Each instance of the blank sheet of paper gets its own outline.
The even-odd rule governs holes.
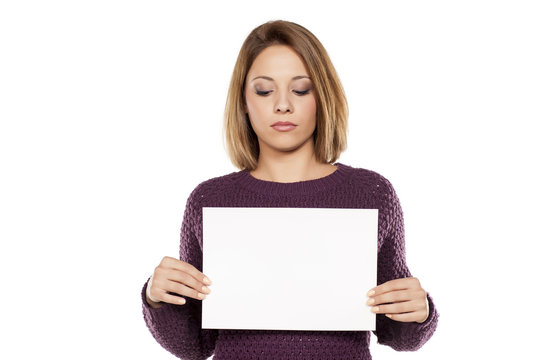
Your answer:
[[[375,315],[366,304],[368,291],[377,285],[377,259],[378,209],[291,208],[203,207],[203,271],[212,281],[211,292],[202,302],[202,328],[278,330],[375,330]]]

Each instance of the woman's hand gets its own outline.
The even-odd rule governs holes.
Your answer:
[[[396,321],[405,322],[413,322],[422,323],[429,317],[429,309],[426,292],[421,286],[419,280],[414,277],[408,277],[388,281],[374,288],[367,294],[370,298],[366,304],[372,306],[371,312],[383,314]]]
[[[186,304],[186,300],[180,296],[176,296],[176,294],[189,297],[200,300],[205,299],[205,294],[210,294],[210,289],[205,285],[210,285],[211,281],[202,273],[189,263],[171,257],[165,256],[160,263],[155,269],[152,278],[147,287],[146,296],[148,303],[153,307],[160,307],[159,302],[165,302],[180,305]]]

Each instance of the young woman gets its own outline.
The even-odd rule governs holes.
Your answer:
[[[202,182],[192,192],[187,201],[181,232],[180,259],[165,256],[142,289],[143,314],[151,333],[164,348],[182,359],[205,359],[214,354],[214,360],[237,359],[369,359],[370,331],[300,331],[201,329],[201,303],[210,292],[211,281],[202,272],[202,207],[235,207],[378,208],[379,212],[377,287],[365,291],[370,300],[358,306],[369,306],[376,315],[376,335],[379,343],[401,351],[417,350],[431,337],[437,327],[438,315],[431,296],[422,288],[418,279],[412,276],[406,265],[403,216],[399,200],[390,182],[383,176],[373,171],[349,166],[335,161],[346,147],[348,107],[342,86],[326,51],[316,37],[305,28],[295,23],[278,20],[262,24],[251,32],[241,48],[234,70],[227,98],[224,127],[228,152],[233,163],[240,171]],[[321,294],[332,300],[332,294]]]

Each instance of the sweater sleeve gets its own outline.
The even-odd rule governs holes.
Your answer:
[[[377,285],[399,278],[412,277],[406,263],[403,212],[395,190],[388,180],[384,179],[386,186],[385,202],[388,206],[383,210],[384,222],[388,225],[378,254]],[[415,351],[421,348],[431,337],[436,329],[439,316],[431,295],[426,290],[429,312],[428,318],[423,323],[394,321],[383,314],[376,314],[376,330],[372,332],[377,336],[378,343],[389,346],[397,351]]]
[[[183,306],[164,302],[160,308],[152,308],[146,300],[146,290],[149,278],[144,285],[141,291],[143,316],[147,326],[153,336],[160,345],[174,355],[185,360],[196,360],[209,358],[214,352],[218,329],[201,329],[202,301],[185,296],[186,302]],[[201,210],[195,206],[196,194],[195,189],[188,198],[181,229],[180,244],[180,260],[190,263],[202,272],[202,244],[196,236],[196,230],[202,222]]]

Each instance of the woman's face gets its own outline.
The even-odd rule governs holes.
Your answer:
[[[312,137],[316,124],[316,100],[313,86],[302,60],[291,47],[283,45],[274,45],[264,49],[255,59],[246,77],[245,92],[246,108],[252,127],[257,135],[261,152],[270,150],[279,151],[292,151],[302,146],[308,141],[312,141]],[[293,127],[278,127],[273,125],[279,121],[292,123]]]

